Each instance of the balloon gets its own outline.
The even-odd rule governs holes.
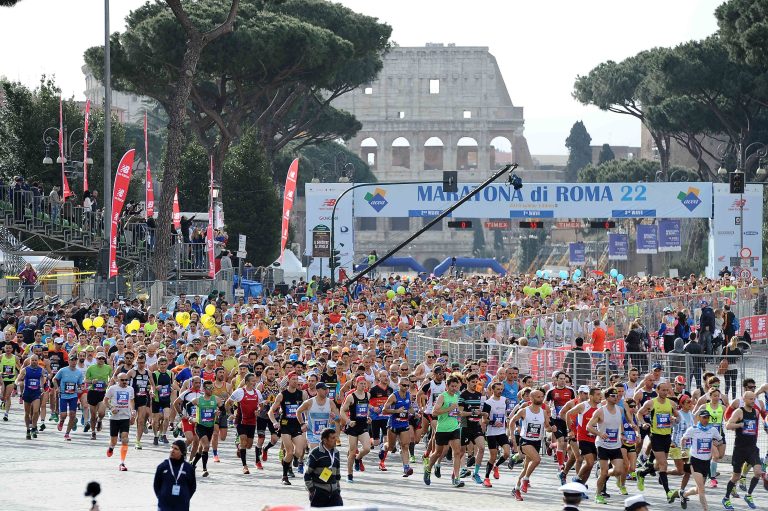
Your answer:
[[[549,279],[551,275],[550,271],[548,270],[544,270],[543,272],[543,276],[545,279]]]
[[[390,289],[386,293],[386,295],[388,299],[392,299],[394,298],[396,294],[395,291]]]
[[[574,272],[572,279],[574,282],[578,282],[580,278],[580,275],[578,275]]]
[[[137,328],[136,327],[133,323],[129,323],[126,327],[126,331],[129,333],[133,333]]]
[[[215,319],[212,317],[208,316],[203,322],[204,327],[208,329],[214,328],[215,324]]]
[[[106,323],[105,322],[104,318],[99,316],[93,320],[93,325],[97,328],[104,327],[102,326]]]
[[[406,294],[406,290],[405,287],[401,286],[400,285],[397,289],[397,294],[400,295],[404,295]]]
[[[544,272],[541,270],[537,270],[536,273],[536,277],[541,278],[544,276]]]
[[[190,317],[190,313],[188,312],[183,312],[182,314],[183,320],[187,323],[189,322],[191,318]]]
[[[617,282],[622,282],[624,279],[625,278],[623,274],[618,274],[616,278],[617,280]]]
[[[527,296],[532,296],[535,294],[536,290],[535,288],[529,286],[525,286],[523,289],[524,294]]]
[[[582,270],[577,268],[578,269],[575,269],[573,273],[575,275],[573,276],[581,277],[582,275]]]
[[[609,273],[612,278],[615,278],[619,275],[618,270],[614,269],[611,269]]]
[[[562,279],[567,279],[568,277],[568,272],[564,270],[561,270],[559,273],[559,277]]]
[[[184,313],[183,313],[180,312],[175,315],[175,319],[178,324],[182,324],[183,323]]]
[[[210,316],[212,316],[215,314],[216,310],[216,309],[215,305],[211,304],[207,304],[205,308],[205,313]]]
[[[93,321],[89,318],[85,318],[82,323],[83,328],[87,330],[91,328],[93,325]]]
[[[200,318],[200,323],[204,324],[206,320],[210,317],[212,317],[207,314],[203,314]]]

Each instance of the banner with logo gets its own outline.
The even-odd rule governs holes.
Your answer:
[[[178,196],[178,188],[176,188],[174,195],[172,214],[172,220],[174,228],[178,231],[181,227],[181,219],[179,203]]]
[[[338,197],[352,185],[348,183],[306,183],[305,187],[306,201],[306,246],[304,250],[305,255],[312,257],[312,249],[313,231],[330,231],[332,211]],[[340,253],[341,266],[348,275],[352,275],[354,260],[354,231],[353,200],[352,193],[344,196],[336,209],[335,230],[334,242]],[[330,272],[327,258],[313,258],[309,265],[309,277],[316,275],[330,276]]]
[[[145,180],[146,184],[145,197],[145,206],[146,218],[154,217],[154,196],[150,165],[148,154],[148,144],[147,121],[147,114],[145,110],[144,119],[144,132],[145,152],[146,172],[146,176]]]
[[[628,234],[614,233],[609,233],[608,238],[608,260],[628,260],[629,246]]]
[[[649,225],[645,224],[641,224],[637,226],[637,246],[636,253],[641,254],[656,254],[658,251],[658,243],[657,226],[654,224]]]
[[[59,135],[58,140],[59,144],[59,156],[61,164],[62,184],[62,199],[65,200],[70,196],[75,194],[71,192],[65,170],[64,140],[63,115],[63,100],[60,95],[60,106],[59,110],[60,118]]]
[[[768,339],[768,316],[764,315],[756,315],[752,316],[748,316],[739,318],[740,326],[739,334],[743,333],[746,330],[750,330],[750,334],[752,341],[762,341]]]
[[[210,156],[210,165],[209,200],[208,223],[206,234],[206,243],[209,269],[208,274],[208,278],[214,278],[215,274],[215,263],[214,240],[214,231],[213,224],[214,220],[213,205],[214,172],[213,160],[213,156]]]
[[[83,190],[85,191],[89,190],[88,179],[88,133],[89,127],[90,105],[90,100],[88,99],[85,106],[84,125],[83,148]]]
[[[116,262],[116,256],[118,233],[118,222],[127,196],[135,154],[135,149],[129,149],[121,159],[117,169],[114,184],[112,203],[111,234],[109,260],[109,278],[114,277],[118,275],[118,270]]]
[[[287,174],[284,192],[283,210],[282,221],[280,255],[279,260],[282,265],[284,258],[284,253],[289,234],[290,217],[295,195],[299,163],[299,159],[295,158],[291,163]]]
[[[569,265],[584,265],[586,262],[586,255],[585,244],[582,242],[570,242],[569,245]]]
[[[658,252],[680,252],[682,249],[681,234],[681,224],[679,219],[663,219],[658,221]]]
[[[744,194],[730,194],[728,183],[715,183],[714,188],[714,217],[711,224],[710,239],[710,262],[707,275],[714,278],[725,265],[732,271],[732,275],[745,278],[762,277],[762,254],[763,234],[762,230],[763,214],[763,185],[747,184]]]
[[[454,218],[498,218],[527,219],[556,218],[707,218],[711,215],[712,197],[712,183],[524,183],[523,189],[517,190],[503,182],[490,185],[453,213]],[[373,183],[354,190],[354,208],[357,217],[433,217],[454,204],[479,185],[475,184],[460,184],[458,193],[444,192],[441,184],[386,185]]]

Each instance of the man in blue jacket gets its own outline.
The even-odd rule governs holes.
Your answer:
[[[713,308],[709,305],[707,301],[703,300],[700,305],[701,305],[699,336],[699,342],[701,343],[704,353],[708,355],[712,355],[712,341],[715,328],[715,316]]]
[[[189,511],[190,501],[196,490],[195,468],[185,461],[187,449],[185,440],[176,440],[171,446],[169,458],[158,465],[154,479],[154,491],[158,499],[158,511]]]

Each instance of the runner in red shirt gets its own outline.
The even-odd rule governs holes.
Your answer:
[[[248,449],[252,447],[256,431],[257,417],[259,406],[262,400],[260,393],[255,387],[257,382],[255,374],[249,373],[244,378],[245,385],[235,390],[225,404],[226,410],[231,410],[232,403],[239,403],[235,418],[235,422],[239,439],[239,454],[243,467],[243,474],[249,474],[246,455]],[[259,470],[263,469],[260,458],[257,454],[256,461],[256,466]]]

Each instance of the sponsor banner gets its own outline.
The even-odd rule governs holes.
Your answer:
[[[83,148],[83,190],[85,191],[89,190],[88,177],[88,132],[89,128],[90,106],[90,100],[88,99],[85,106],[84,125]]]
[[[730,194],[728,183],[715,183],[714,188],[714,217],[711,224],[710,241],[710,263],[708,271],[710,277],[715,277],[724,266],[728,266],[734,276],[749,278],[762,277],[763,209],[763,186],[755,184],[746,185],[744,194]]]
[[[681,235],[681,227],[680,220],[676,219],[664,219],[659,221],[658,226],[658,252],[678,252],[682,250]]]
[[[127,195],[132,172],[135,154],[135,149],[131,149],[124,154],[119,163],[115,177],[112,202],[111,235],[110,243],[109,262],[109,278],[114,277],[118,275],[118,270],[116,262],[116,257],[118,233],[118,224]]]
[[[145,185],[145,210],[146,218],[154,217],[154,198],[153,185],[151,175],[150,163],[148,157],[148,143],[147,120],[147,114],[145,110],[144,121],[144,131],[145,153],[146,170]]]
[[[209,271],[208,272],[208,278],[215,278],[215,264],[214,241],[214,232],[213,225],[214,221],[213,202],[214,170],[213,161],[213,157],[210,155],[210,169],[209,200],[208,223],[206,235],[206,246],[207,250]]]
[[[569,265],[584,265],[586,262],[585,244],[582,242],[573,242],[569,244]]]
[[[292,210],[296,188],[299,163],[299,159],[295,158],[291,163],[287,174],[284,192],[283,211],[281,233],[281,243],[279,260],[282,265],[285,249],[289,234],[290,216]]]
[[[330,238],[331,216],[338,197],[352,185],[348,183],[306,183],[305,187],[306,201],[306,242],[305,255],[312,256],[313,230],[323,230],[321,226],[327,228],[329,238],[328,245],[330,250]],[[353,200],[351,193],[343,198],[336,209],[335,228],[334,238],[336,249],[340,251],[341,268],[345,270],[347,275],[352,275],[354,259],[354,233]],[[309,265],[309,277],[322,273],[323,277],[330,275],[327,257],[313,257]]]
[[[658,244],[657,227],[655,224],[649,225],[645,224],[637,225],[637,246],[636,253],[641,254],[656,254],[658,251]]]
[[[64,141],[63,114],[63,101],[60,95],[60,106],[59,110],[60,118],[59,135],[58,140],[59,144],[59,156],[61,164],[62,186],[62,199],[65,201],[70,196],[75,194],[71,191],[65,171]]]
[[[756,315],[754,316],[747,316],[739,319],[740,325],[739,335],[746,330],[750,330],[750,335],[753,342],[768,339],[768,315]]]
[[[558,229],[578,229],[583,227],[584,225],[582,221],[560,221],[555,223],[555,227]]]
[[[510,228],[510,220],[489,220],[484,223],[485,228],[492,230],[504,230]]]
[[[629,246],[629,239],[627,234],[615,233],[609,233],[608,238],[608,260],[628,260]]]
[[[454,212],[453,216],[459,218],[498,218],[503,217],[523,219],[556,218],[708,218],[711,212],[712,200],[712,184],[707,183],[525,183],[522,189],[516,190],[504,183],[493,183]],[[374,183],[354,190],[354,208],[356,217],[403,217],[414,216],[412,212],[441,212],[471,192],[478,184],[460,184],[458,193],[444,192],[440,184],[416,184],[392,186]]]
[[[178,231],[181,227],[181,219],[179,202],[178,195],[178,188],[176,188],[174,194],[172,214],[172,220],[174,228]]]

